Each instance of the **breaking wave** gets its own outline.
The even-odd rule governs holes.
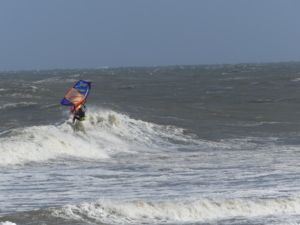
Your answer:
[[[92,203],[84,203],[77,205],[68,205],[58,209],[53,209],[52,214],[57,217],[85,222],[99,222],[111,224],[153,224],[176,223],[208,222],[209,221],[230,219],[239,217],[250,218],[270,216],[293,215],[300,213],[300,198],[295,198],[260,199],[248,199],[244,198],[236,199],[206,199],[190,201],[162,201],[158,202],[150,201],[131,201],[123,202],[102,200]]]
[[[16,225],[16,224],[9,221],[4,221],[6,222],[0,222],[0,225]]]
[[[102,159],[111,157],[113,154],[123,152],[135,152],[145,150],[165,149],[177,147],[184,144],[185,145],[198,146],[198,141],[189,136],[185,135],[183,129],[167,126],[162,126],[151,123],[133,119],[123,114],[108,110],[95,110],[89,112],[86,120],[80,125],[74,128],[69,120],[59,125],[35,126],[12,130],[9,135],[0,137],[0,166],[24,164],[28,162],[41,162],[63,157],[77,157],[89,159]]]

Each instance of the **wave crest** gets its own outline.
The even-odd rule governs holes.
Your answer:
[[[29,162],[41,162],[62,157],[76,157],[90,159],[101,159],[108,158],[115,153],[126,152],[135,152],[152,149],[163,149],[172,148],[181,145],[195,145],[198,141],[184,134],[183,129],[167,126],[163,126],[139,120],[133,119],[123,114],[108,110],[92,110],[88,115],[86,120],[74,132],[70,120],[58,125],[35,126],[18,129],[11,131],[9,136],[0,138],[0,166],[23,164]]]
[[[68,205],[60,209],[53,210],[53,215],[61,218],[90,222],[94,221],[112,224],[138,224],[145,223],[150,224],[179,222],[183,223],[194,222],[201,222],[215,220],[229,219],[237,217],[258,217],[274,215],[292,215],[300,213],[300,198],[257,199],[244,199],[206,199],[191,201],[162,201],[158,202],[142,201],[123,202],[102,200],[94,203],[83,203],[79,205]]]

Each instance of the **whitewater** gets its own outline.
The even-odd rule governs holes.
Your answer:
[[[95,70],[77,70],[5,73],[1,74],[0,95],[0,117],[2,121],[0,129],[0,225],[68,224],[133,224],[173,224],[300,224],[300,163],[299,121],[297,117],[299,84],[300,64],[245,64],[237,65],[107,69]],[[92,81],[93,88],[87,105],[88,109],[86,119],[76,130],[72,124],[68,108],[58,105],[67,87],[71,86],[78,78]]]

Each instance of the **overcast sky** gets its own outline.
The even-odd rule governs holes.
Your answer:
[[[0,70],[71,68],[97,68],[105,66],[140,66],[186,64],[201,64],[224,63],[257,62],[300,61],[300,0],[117,0],[0,0]]]

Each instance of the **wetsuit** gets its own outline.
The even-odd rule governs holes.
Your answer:
[[[73,121],[74,124],[75,120],[82,121],[85,119],[85,106],[80,107],[77,111],[76,109],[74,112]]]

